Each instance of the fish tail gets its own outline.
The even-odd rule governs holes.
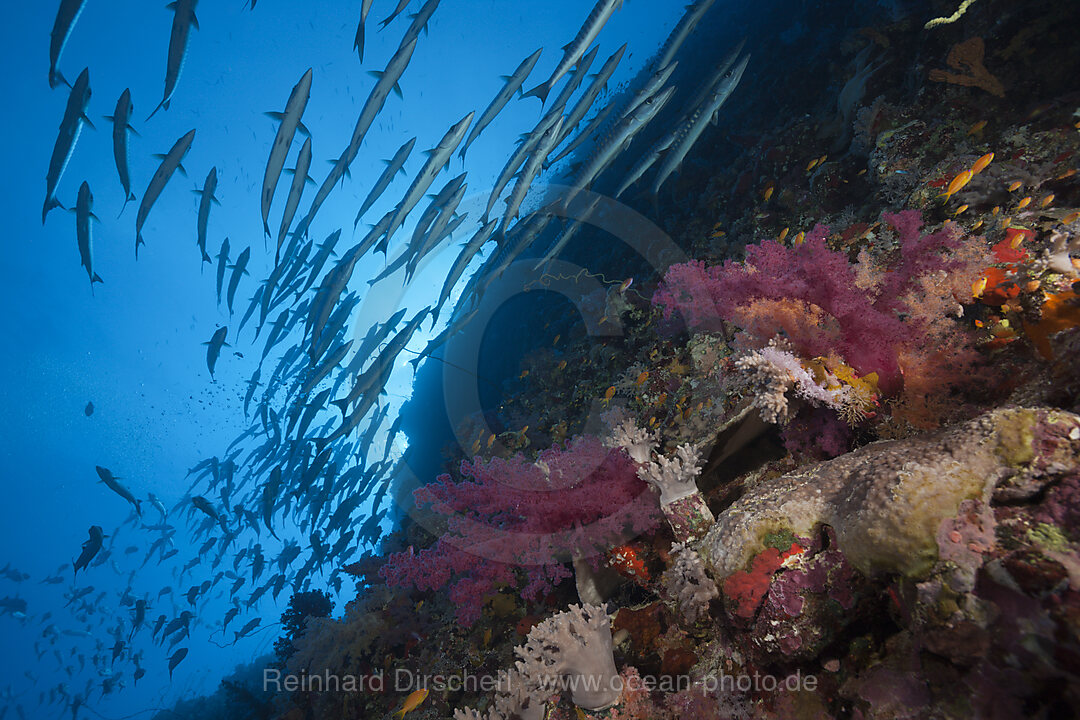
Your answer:
[[[207,254],[205,250],[203,250],[202,253],[202,262],[209,263],[213,264],[211,263],[213,262],[211,257]]]
[[[59,201],[54,197],[47,197],[44,204],[42,214],[42,224],[45,224],[47,214],[53,209],[59,207],[63,207]]]
[[[121,216],[126,208],[127,203],[136,199],[136,198],[134,193],[129,191],[125,199],[121,209],[120,213],[118,213],[117,218]]]
[[[70,88],[70,84],[59,70],[51,66],[49,74],[49,82],[50,88],[56,88],[60,83]]]
[[[523,98],[528,97],[536,97],[541,100],[542,104],[546,104],[546,100],[550,92],[551,88],[547,82],[545,82],[535,87],[522,95]]]
[[[138,258],[139,245],[144,245],[146,244],[142,236],[141,231],[137,233],[137,237],[135,247],[135,253],[136,261]]]
[[[169,106],[169,102],[168,99],[163,99],[147,118],[146,121],[148,121],[156,114],[158,110],[163,109],[167,110]]]

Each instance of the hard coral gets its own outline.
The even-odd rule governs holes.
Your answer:
[[[715,576],[725,578],[738,571],[763,550],[767,534],[783,531],[810,538],[818,524],[834,528],[839,549],[856,569],[867,575],[880,571],[916,576],[925,573],[938,558],[937,533],[944,519],[956,516],[962,501],[977,498],[987,502],[992,495],[1031,496],[1062,468],[1074,466],[1080,456],[1080,416],[1052,410],[1002,409],[940,432],[905,440],[874,443],[829,461],[765,482],[751,490],[720,515],[698,551]]]

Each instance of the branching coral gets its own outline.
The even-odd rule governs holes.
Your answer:
[[[982,38],[975,37],[956,44],[951,49],[946,59],[947,65],[965,74],[953,73],[938,69],[930,70],[929,79],[936,82],[944,82],[957,85],[980,88],[998,97],[1005,97],[1004,85],[984,66],[985,45]]]

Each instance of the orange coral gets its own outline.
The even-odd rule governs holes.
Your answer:
[[[983,63],[985,52],[985,42],[978,36],[956,44],[951,48],[945,62],[952,68],[966,74],[953,73],[936,69],[930,71],[929,80],[937,82],[945,82],[963,86],[978,87],[998,97],[1005,97],[1003,84],[987,70]]]

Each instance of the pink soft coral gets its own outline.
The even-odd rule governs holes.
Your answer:
[[[415,501],[448,518],[445,533],[429,549],[392,554],[380,573],[390,585],[415,587],[421,590],[437,590],[448,585],[460,622],[468,627],[479,617],[483,601],[501,585],[518,585],[517,568],[524,572],[525,582],[520,595],[531,600],[542,596],[571,574],[565,565],[571,558],[594,556],[633,536],[656,527],[660,517],[655,497],[636,475],[637,466],[622,449],[608,450],[596,438],[582,437],[564,447],[543,451],[534,464],[520,455],[507,459],[478,460],[461,463],[461,483],[446,475],[414,492]]]
[[[671,267],[652,301],[663,308],[666,319],[679,311],[689,328],[714,329],[722,319],[737,324],[760,346],[776,335],[784,335],[805,358],[838,354],[861,375],[878,372],[879,386],[886,394],[898,391],[902,384],[899,350],[922,341],[921,323],[900,317],[906,309],[902,299],[924,274],[952,267],[941,251],[955,248],[961,238],[951,224],[932,234],[920,235],[921,215],[915,210],[882,216],[896,231],[900,240],[900,259],[872,289],[864,286],[846,255],[826,246],[827,227],[818,224],[799,247],[787,247],[773,239],[747,248],[745,262],[728,261],[711,269],[696,261]]]

